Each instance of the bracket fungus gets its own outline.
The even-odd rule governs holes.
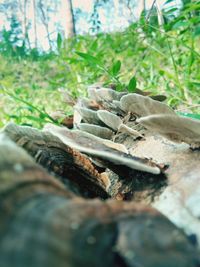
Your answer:
[[[104,110],[100,110],[96,112],[100,120],[110,128],[116,132],[121,132],[125,133],[138,137],[144,137],[139,132],[131,128],[124,124],[120,117],[108,111]]]
[[[97,113],[97,112],[87,108],[79,107],[75,107],[76,112],[81,116],[77,121],[80,122],[80,120],[82,120],[87,123],[96,124],[101,124],[101,120],[98,118]]]
[[[121,111],[120,101],[116,100],[113,100],[112,103],[116,110],[119,110],[121,114],[122,109]]]
[[[88,88],[88,94],[89,98],[90,98],[98,102],[98,101],[102,102],[103,101],[107,101],[120,100],[120,98],[124,95],[128,93],[124,92],[118,92],[112,89],[108,88],[100,87],[100,88],[91,86],[93,87],[91,87]]]
[[[119,127],[122,123],[122,120],[116,115],[108,111],[104,110],[99,110],[98,112],[97,110],[97,115],[100,120],[106,125],[116,132],[118,131]]]
[[[132,93],[134,94],[128,94],[122,97],[120,101],[121,109],[125,111],[126,112],[130,112],[137,115],[138,117],[142,117],[154,114],[168,114],[175,115],[175,113],[170,107],[165,104],[158,101],[154,100],[147,96],[143,96],[138,94]]]
[[[51,132],[54,131],[59,130],[64,133],[65,133],[66,137],[68,136],[68,137],[77,142],[84,143],[86,147],[87,145],[87,144],[95,146],[95,141],[96,143],[97,144],[102,144],[108,147],[108,148],[112,148],[115,150],[121,151],[122,152],[128,154],[128,150],[126,148],[123,144],[113,142],[110,140],[102,138],[81,130],[69,130],[65,127],[61,127],[51,124],[46,124],[44,128],[43,127],[43,131]],[[90,140],[92,143],[90,144]]]
[[[53,125],[49,125],[45,130],[48,130],[52,134],[56,136],[65,144],[79,151],[95,157],[118,165],[122,165],[139,171],[146,172],[154,174],[160,174],[161,170],[157,165],[150,161],[150,165],[146,160],[140,158],[134,157],[116,149],[117,144],[113,142],[113,147],[109,146],[107,142],[105,145],[105,141],[101,141],[104,140],[89,134],[78,131],[70,131],[64,128]]]
[[[98,125],[91,124],[85,123],[80,123],[79,125],[78,123],[78,128],[82,131],[87,132],[95,136],[105,139],[111,139],[114,133],[114,132],[106,127],[102,127]]]
[[[158,115],[153,115],[144,117],[137,119],[137,122],[141,124],[148,129],[161,135],[173,141],[180,142],[184,142],[188,144],[193,148],[199,148],[200,146],[200,121],[194,119],[183,117],[165,114],[160,114]]]

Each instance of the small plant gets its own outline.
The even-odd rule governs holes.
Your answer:
[[[134,23],[124,31],[110,34],[100,33],[93,36],[85,35],[63,40],[59,33],[57,37],[57,45],[58,51],[54,53],[42,54],[37,51],[28,51],[22,56],[18,51],[15,57],[2,52],[0,56],[1,63],[0,68],[0,86],[1,90],[0,107],[0,116],[1,126],[11,119],[20,124],[30,124],[41,128],[47,121],[52,121],[48,114],[56,110],[63,110],[68,114],[72,112],[71,108],[63,100],[57,89],[63,88],[75,97],[86,96],[87,86],[96,83],[101,83],[106,87],[114,85],[117,91],[127,90],[131,92],[135,92],[136,87],[142,90],[150,91],[154,94],[166,94],[168,104],[184,113],[200,113],[200,100],[199,96],[200,88],[200,49],[199,45],[200,37],[199,30],[200,16],[196,15],[199,11],[199,1],[196,2],[186,5],[177,18],[169,21],[161,28],[151,20],[150,24],[143,16],[138,23]],[[0,43],[1,50],[5,43]],[[6,53],[9,49],[4,47]]]

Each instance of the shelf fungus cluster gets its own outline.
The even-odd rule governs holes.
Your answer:
[[[178,116],[176,112],[164,103],[166,96],[158,95],[153,96],[149,93],[137,89],[135,93],[121,92],[99,86],[89,86],[88,96],[74,101],[65,91],[61,91],[67,103],[74,106],[74,117],[64,118],[62,126],[48,124],[41,130],[26,126],[20,126],[10,123],[0,131],[0,206],[1,210],[0,237],[0,266],[33,267],[41,266],[55,267],[102,266],[102,257],[105,266],[122,267],[144,266],[149,267],[160,266],[165,267],[200,267],[200,208],[199,204],[200,188],[200,121]],[[57,112],[51,115],[57,120],[62,113]]]

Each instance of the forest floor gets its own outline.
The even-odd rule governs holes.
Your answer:
[[[38,127],[42,127],[47,121],[51,120],[48,115],[53,111],[62,110],[68,115],[72,113],[72,109],[64,102],[58,89],[62,88],[66,90],[75,98],[86,95],[86,90],[89,85],[96,83],[100,83],[108,87],[113,83],[119,91],[127,88],[131,93],[137,88],[157,94],[163,94],[167,96],[167,104],[174,108],[178,111],[184,113],[195,113],[197,118],[199,118],[200,108],[200,48],[199,44],[200,38],[189,31],[182,31],[178,28],[173,29],[163,32],[158,29],[153,27],[141,32],[137,25],[132,25],[124,32],[109,34],[99,34],[95,36],[78,36],[73,39],[65,41],[58,40],[58,52],[40,55],[36,52],[32,51],[30,55],[26,55],[3,53],[0,56],[0,92],[1,96],[0,101],[0,126],[5,125],[9,121],[13,121],[19,124],[24,124]]]

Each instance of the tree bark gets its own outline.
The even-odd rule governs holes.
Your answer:
[[[37,9],[36,0],[33,0],[33,15],[34,13],[33,18],[33,23],[34,31],[35,39],[34,44],[35,42],[35,46],[36,50],[38,47],[38,43],[37,30]]]
[[[164,20],[162,12],[162,10],[158,1],[155,2],[156,6],[158,21],[158,25],[161,26],[164,24]]]
[[[140,1],[137,2],[139,2],[138,11],[139,17],[141,17],[142,12],[145,11],[146,11],[146,1],[144,0]]]
[[[40,11],[41,15],[41,19],[45,27],[47,34],[47,38],[49,45],[51,51],[52,49],[52,44],[50,36],[49,26],[46,12],[44,8],[44,4],[43,0],[39,0],[38,6],[39,6]]]
[[[9,124],[3,131],[15,142],[26,150],[35,160],[49,171],[53,173],[68,187],[78,195],[81,195],[85,197],[99,197],[104,199],[109,197],[105,189],[107,181],[105,175],[101,175],[94,167],[92,163],[88,157],[84,156],[78,152],[69,147],[64,145],[58,138],[49,133],[40,131],[36,129],[28,127],[21,127],[13,124]]]
[[[22,17],[22,26],[23,40],[25,47],[27,44],[29,49],[31,48],[28,32],[28,25],[27,14],[27,10],[28,0],[22,0],[24,1],[19,1],[19,8],[21,12],[21,16],[20,20]]]
[[[158,175],[154,175],[134,170],[124,166],[116,165],[111,162],[105,161],[103,163],[108,169],[102,169],[93,164],[88,157],[66,145],[58,138],[47,132],[37,130],[29,127],[18,126],[10,124],[2,131],[20,146],[24,148],[35,160],[49,171],[55,173],[66,186],[77,195],[89,198],[98,197],[103,199],[110,198],[121,200],[130,200],[150,204],[155,207],[179,227],[181,227],[188,234],[194,235],[198,243],[200,243],[200,223],[199,219],[200,213],[199,205],[193,204],[198,202],[198,197],[200,190],[199,178],[200,170],[200,153],[189,150],[187,146],[183,145],[176,145],[162,138],[157,136],[147,135],[144,140],[139,140],[133,141],[132,137],[125,139],[125,144],[127,148],[131,148],[133,155],[141,158],[152,159],[159,164],[167,163],[169,166],[165,172]]]
[[[66,2],[66,19],[67,17],[66,22],[66,33],[68,38],[72,37],[76,34],[75,29],[75,21],[73,13],[73,9],[72,2],[71,0],[65,0]]]
[[[17,146],[2,134],[0,134],[0,231],[0,265],[8,267],[35,267],[39,266],[48,267],[67,267],[91,266],[102,267],[102,257],[105,266],[118,267],[122,266],[131,267],[137,265],[148,267],[160,266],[181,267],[195,267],[199,262],[199,256],[195,246],[190,243],[185,235],[156,210],[144,205],[129,202],[90,200],[76,197],[59,182],[34,162],[32,158],[22,149]]]

